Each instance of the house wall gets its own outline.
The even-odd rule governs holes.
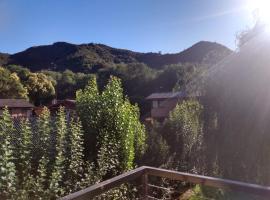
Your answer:
[[[32,116],[32,109],[28,108],[9,108],[9,111],[12,117],[15,118],[20,117],[24,117],[28,118]],[[2,115],[3,111],[3,109],[0,109],[0,115]]]
[[[175,107],[179,100],[177,99],[166,99],[166,100],[159,102],[158,107],[152,107],[151,112],[151,117],[154,118],[159,119],[163,119],[169,116],[169,114]]]

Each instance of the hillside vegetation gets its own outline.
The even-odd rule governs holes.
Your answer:
[[[17,74],[18,78],[16,82],[21,83],[23,88],[27,90],[29,100],[36,105],[46,104],[53,98],[63,99],[68,98],[74,99],[76,90],[80,89],[85,87],[91,77],[96,76],[99,87],[102,88],[106,85],[111,75],[121,78],[123,85],[125,95],[127,95],[132,103],[138,103],[142,115],[148,114],[150,108],[149,103],[145,99],[148,95],[154,92],[166,92],[174,90],[185,90],[190,81],[196,76],[203,72],[207,72],[207,69],[215,64],[232,52],[229,49],[217,43],[205,42],[200,42],[182,52],[175,54],[143,53],[134,52],[127,50],[117,49],[100,44],[87,44],[77,45],[61,42],[59,42],[52,45],[32,47],[22,52],[11,55],[4,54],[0,57],[2,65],[7,70],[4,77],[0,77],[0,82],[6,83],[7,82],[11,83],[10,79],[11,75]],[[7,87],[2,87],[0,91],[2,94],[1,98],[11,98],[5,91]],[[18,94],[14,94],[15,97],[22,97]],[[40,85],[43,81],[46,85]],[[9,88],[13,88],[12,84]]]
[[[14,64],[26,67],[33,71],[45,70],[63,71],[67,69],[77,72],[96,72],[98,69],[110,67],[122,63],[128,64],[131,63],[143,63],[152,68],[159,69],[166,65],[189,62],[194,63],[215,64],[222,58],[230,54],[232,52],[226,47],[217,43],[202,41],[179,53],[171,54],[149,53],[141,53],[128,50],[114,48],[101,44],[93,44],[95,43],[77,45],[64,42],[58,42],[51,45],[38,46],[29,48],[26,50],[12,55],[0,54],[0,65],[7,65]]]
[[[8,63],[9,54],[0,53],[0,65],[4,65],[4,64]]]

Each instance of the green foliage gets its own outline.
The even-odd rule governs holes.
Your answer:
[[[179,170],[183,170],[187,171],[194,170],[199,170],[193,167],[198,167],[197,163],[200,159],[197,157],[202,147],[203,125],[201,120],[201,116],[203,107],[198,101],[194,100],[190,100],[188,101],[184,101],[178,104],[174,110],[170,114],[169,118],[166,120],[163,128],[164,134],[163,134],[168,143],[170,147],[170,151],[171,155],[174,155],[174,159],[176,159],[173,165]]]
[[[73,72],[69,70],[65,70],[64,72],[44,71],[40,71],[45,74],[52,79],[56,90],[57,97],[60,99],[70,98],[74,98],[75,96],[76,91],[85,87],[93,76],[92,74],[76,73]]]
[[[19,167],[17,170],[17,175],[19,179],[19,183],[18,198],[21,199],[28,199],[35,194],[35,190],[37,186],[34,180],[34,178],[32,174],[32,166],[33,150],[34,148],[32,140],[33,140],[32,134],[31,125],[28,119],[22,119],[20,123],[21,127],[20,137],[19,138],[20,144],[18,149],[19,155]]]
[[[68,156],[67,152],[68,138],[68,133],[67,126],[64,109],[62,106],[57,114],[56,123],[56,137],[57,141],[56,146],[56,154],[54,167],[53,169],[49,187],[52,195],[57,197],[61,197],[65,194],[65,190],[62,188],[58,186],[60,186],[64,184],[64,176],[67,164],[68,164]]]
[[[10,65],[5,68],[0,67],[0,98],[29,98],[33,103],[38,104],[43,103],[51,99],[55,94],[55,90],[53,85],[53,81],[43,73],[31,73],[28,69],[18,66],[14,65]]]
[[[203,200],[207,199],[222,200],[263,200],[266,199],[260,196],[250,194],[242,192],[226,189],[215,188],[207,186],[197,185],[192,189],[192,194],[189,199],[190,200]]]
[[[207,157],[209,168],[208,172],[210,176],[213,168],[210,163],[215,163],[220,176],[230,179],[234,179],[247,182],[251,182],[265,185],[269,185],[270,181],[269,171],[270,161],[270,153],[269,116],[269,91],[267,86],[269,81],[269,44],[266,39],[267,32],[257,30],[257,26],[247,34],[247,38],[243,38],[245,44],[241,46],[239,51],[231,58],[222,63],[209,79],[208,78],[204,104],[205,109],[205,128],[208,128],[205,132]],[[216,128],[211,128],[213,123],[212,119],[215,114]]]
[[[160,128],[157,123],[151,128],[151,129],[147,131],[147,136],[146,141],[147,147],[142,159],[139,160],[140,165],[151,166],[156,167],[160,167],[166,163],[169,156],[169,147],[165,139],[164,139],[160,130]]]
[[[83,123],[84,128],[86,132],[86,145],[91,146],[88,151],[90,157],[98,167],[99,171],[103,177],[110,177],[130,169],[134,166],[134,162],[135,156],[140,155],[144,150],[145,133],[144,126],[139,121],[139,114],[137,106],[133,106],[123,95],[123,90],[119,79],[112,77],[104,90],[100,94],[97,87],[96,79],[92,79],[87,87],[77,93],[77,107],[79,115]]]
[[[77,119],[71,119],[69,131],[69,135],[70,139],[69,138],[70,146],[70,152],[68,156],[70,160],[67,168],[67,172],[68,176],[67,175],[65,184],[69,187],[69,192],[77,191],[78,189],[82,188],[83,184],[82,182],[78,181],[84,178],[84,169],[83,169],[85,166],[83,158],[84,157],[83,152],[83,135],[81,122]],[[90,183],[87,184],[90,185]]]
[[[37,187],[36,188],[36,196],[40,196],[45,198],[49,193],[48,189],[49,179],[49,175],[52,169],[51,168],[50,164],[52,160],[50,153],[50,146],[51,142],[50,138],[52,130],[52,122],[51,124],[50,114],[49,110],[45,107],[42,112],[37,121],[38,135],[40,139],[37,143],[37,148],[35,148],[35,153],[34,158],[38,164],[37,166],[36,183]]]
[[[8,70],[4,68],[0,67],[0,98],[27,98],[27,94],[28,94],[27,88],[23,86],[19,78],[16,73],[12,73]]]
[[[29,97],[33,103],[34,102],[37,105],[49,99],[53,98],[53,97],[55,94],[55,89],[52,82],[45,74],[39,73],[31,73],[28,77],[27,82],[26,80],[25,84],[29,92]]]
[[[193,192],[190,198],[190,200],[203,200],[207,198],[218,200],[224,200],[228,199],[226,198],[223,190],[209,187],[205,186],[196,185],[193,189]]]
[[[61,108],[57,115],[55,123],[51,118],[49,110],[45,108],[35,124],[36,133],[31,127],[32,126],[27,119],[21,119],[20,123],[20,130],[16,129],[17,137],[14,137],[14,133],[13,122],[6,108],[0,119],[0,140],[2,148],[0,150],[0,173],[1,177],[0,182],[0,197],[4,199],[19,199],[23,200],[30,199],[55,199],[69,193],[74,192],[92,184],[99,178],[94,175],[92,165],[84,162],[83,157],[83,133],[81,124],[79,120],[71,118],[69,123],[67,120],[64,108]],[[56,131],[54,131],[53,127],[56,127]]]
[[[6,65],[4,64],[8,63],[9,58],[9,54],[1,53],[0,54],[0,66],[2,65]]]
[[[21,66],[15,65],[7,65],[9,66],[4,67],[10,71],[10,72],[15,73],[19,76],[22,83],[25,83],[23,82],[27,81],[28,77],[31,73],[30,70]]]
[[[18,182],[16,174],[16,169],[14,161],[15,160],[14,153],[14,148],[12,138],[12,134],[14,130],[12,120],[7,108],[5,108],[2,115],[0,119],[0,142],[1,146],[0,151],[0,198],[3,199],[11,199],[15,197]]]
[[[48,76],[48,80],[50,80],[55,88],[57,99],[74,98],[76,90],[84,88],[95,73],[98,78],[98,85],[102,88],[106,85],[111,75],[121,78],[125,95],[128,95],[129,99],[132,104],[138,104],[141,114],[144,115],[149,112],[150,105],[149,102],[145,101],[145,97],[154,92],[168,92],[168,91],[185,89],[185,84],[189,77],[198,72],[193,68],[200,68],[200,64],[210,64],[211,66],[219,61],[232,51],[223,46],[215,43],[205,42],[200,42],[185,51],[175,54],[145,53],[138,53],[125,50],[112,48],[104,45],[98,44],[76,45],[60,42],[45,47],[42,46],[14,55],[10,61],[10,64],[14,62],[30,69],[34,72],[39,72]],[[43,90],[37,90],[34,88],[40,88],[33,79],[31,81],[36,87],[32,86],[28,87],[31,101],[38,105],[45,104],[54,96],[52,91],[48,97],[48,87]],[[27,70],[21,70],[19,66],[9,65],[7,68],[16,73],[22,81],[24,86],[29,76]],[[183,64],[188,62],[193,64]],[[45,71],[47,70],[56,70],[54,71]]]
[[[208,56],[212,51],[217,52],[217,54],[225,54],[225,56],[232,52],[224,46],[216,43],[202,41],[185,50],[182,52],[173,54],[149,53],[144,53],[134,52],[127,50],[113,48],[105,45],[92,43],[88,44],[77,45],[63,42],[58,42],[51,45],[35,47],[36,48],[30,48],[24,51],[11,56],[9,63],[13,64],[15,63],[29,67],[29,69],[37,71],[43,69],[53,69],[56,71],[63,71],[67,69],[71,70],[75,72],[93,73],[100,69],[105,69],[109,67],[112,67],[118,64],[123,63],[127,64],[140,62],[145,64],[154,69],[160,69],[166,65],[189,62],[198,63],[205,62],[204,58]],[[216,57],[212,54],[211,64],[217,63],[220,57]],[[8,55],[4,56],[0,56],[4,58],[2,63],[6,64],[4,60],[8,60]]]

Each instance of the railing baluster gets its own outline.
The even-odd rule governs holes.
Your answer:
[[[77,192],[71,194],[61,198],[61,200],[88,200],[92,198],[109,190],[119,186],[122,184],[128,183],[133,180],[137,180],[137,178],[141,178],[142,183],[142,187],[141,198],[145,200],[155,199],[156,200],[157,198],[151,196],[150,188],[155,185],[148,184],[148,177],[151,176],[170,179],[171,180],[185,181],[190,183],[203,185],[217,188],[233,190],[241,192],[259,195],[268,199],[270,195],[270,187],[252,184],[235,181],[218,178],[197,175],[179,172],[175,171],[142,166],[144,167],[141,167],[125,173],[113,178],[94,185]],[[163,187],[154,186],[161,189]]]
[[[143,197],[144,200],[148,200],[149,187],[148,184],[148,175],[145,173],[146,174],[142,175],[142,191],[143,189],[142,193]]]

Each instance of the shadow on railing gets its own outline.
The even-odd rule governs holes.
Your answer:
[[[179,172],[175,171],[143,166],[139,168],[135,169],[113,178],[94,185],[87,188],[66,196],[61,198],[61,200],[88,200],[93,198],[123,184],[129,183],[131,181],[137,180],[139,177],[141,180],[141,189],[140,193],[141,195],[141,199],[159,199],[151,196],[150,197],[149,190],[150,187],[154,187],[162,189],[166,189],[166,188],[153,185],[149,184],[148,179],[150,177],[157,177],[164,178],[177,181],[183,181],[189,183],[223,189],[246,193],[259,196],[270,200],[270,187],[267,187],[259,185],[246,183],[242,182],[223,179],[191,174]]]

